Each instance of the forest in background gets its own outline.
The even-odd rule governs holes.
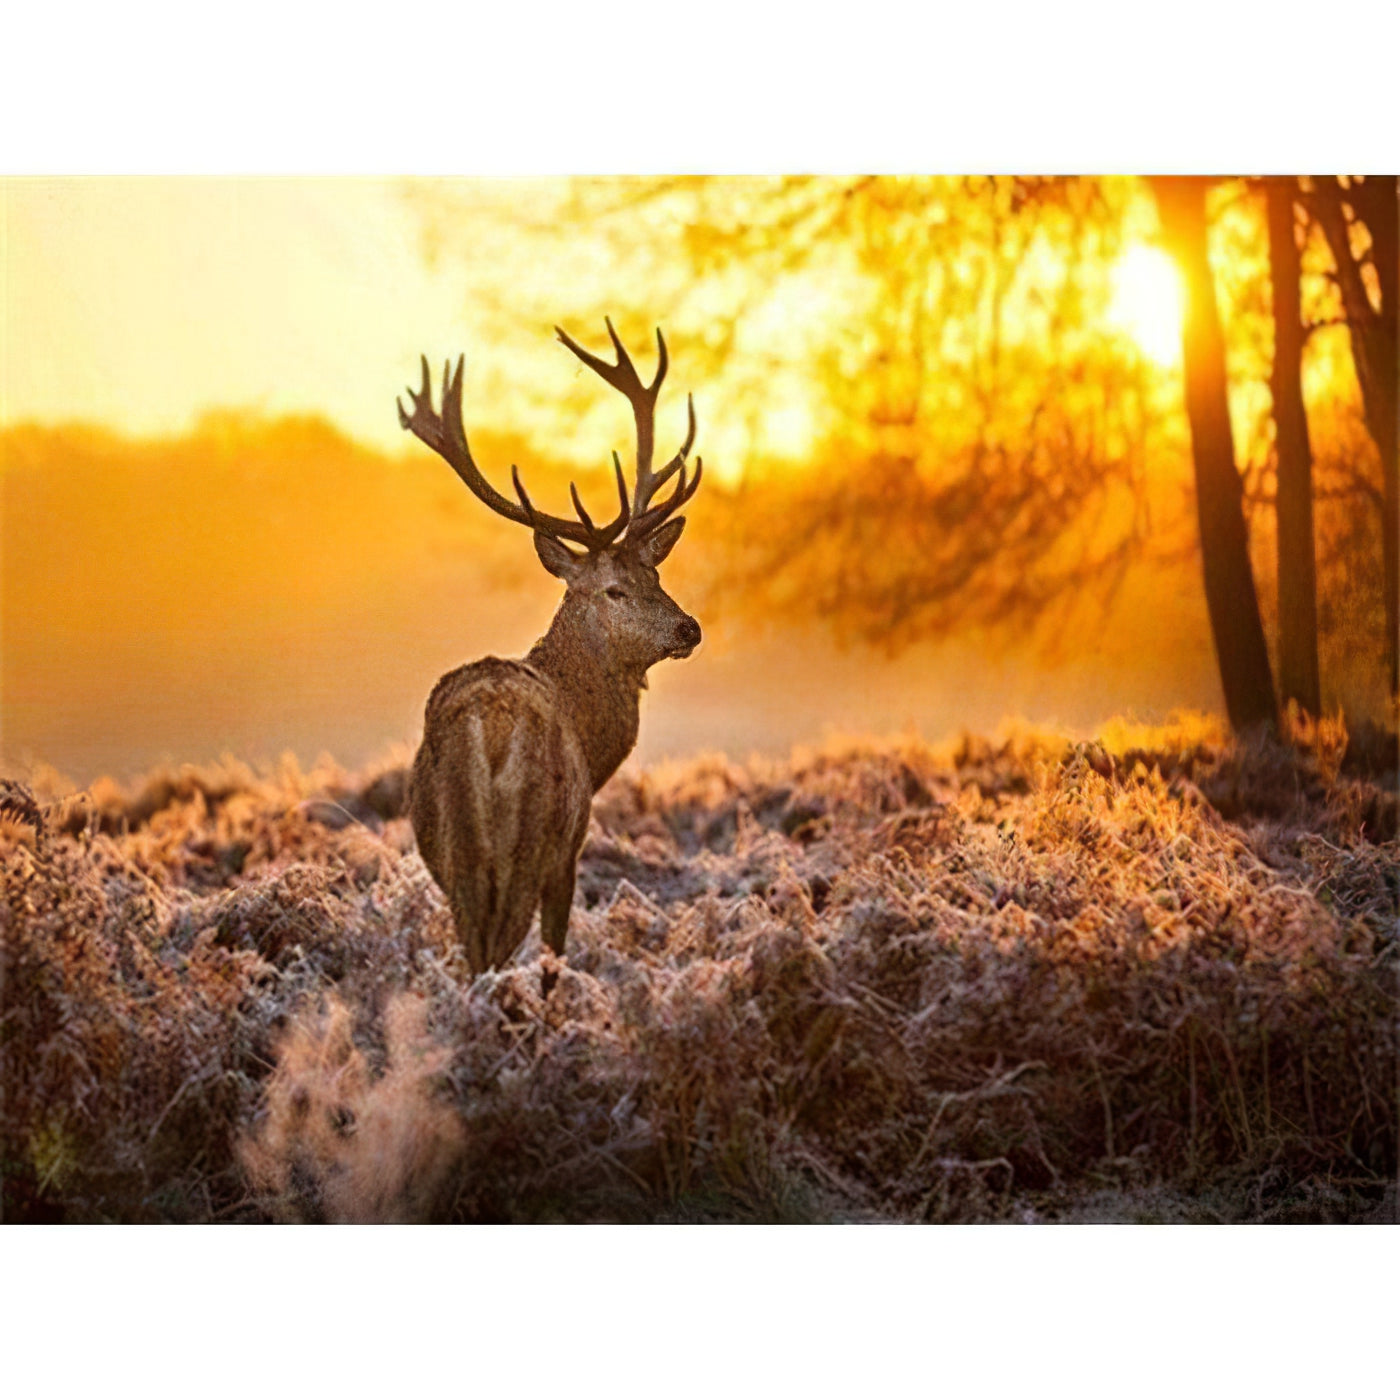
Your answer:
[[[1086,730],[1119,710],[1159,718],[1175,707],[1229,709],[1220,661],[1243,665],[1261,714],[1287,699],[1358,722],[1388,715],[1384,517],[1395,490],[1376,439],[1394,334],[1394,292],[1385,298],[1383,181],[1186,181],[1195,214],[1163,224],[1154,187],[1140,180],[870,179],[509,182],[411,185],[428,259],[457,273],[467,305],[466,421],[488,474],[502,484],[519,461],[544,509],[564,510],[571,476],[591,503],[607,499],[607,448],[626,439],[618,405],[589,390],[547,334],[556,319],[588,338],[607,310],[635,346],[665,323],[681,387],[696,391],[708,479],[667,582],[706,623],[706,648],[683,668],[660,667],[639,758],[708,750],[772,752],[834,732],[987,730],[1016,714]],[[358,764],[417,734],[423,696],[438,674],[475,653],[520,653],[545,625],[556,592],[529,555],[421,448],[386,458],[321,422],[215,409],[178,439],[132,440],[99,428],[15,426],[1,431],[0,756],[11,770],[50,761],[82,783],[104,771],[130,777],[156,761],[330,753]],[[1239,516],[1225,608],[1244,630],[1220,647],[1213,638],[1200,520]],[[1202,253],[1220,326],[1217,362],[1185,373],[1181,312],[1200,301]],[[1218,490],[1204,518],[1192,443],[1210,441]],[[680,391],[662,403],[661,434],[679,430]],[[386,367],[385,412],[412,367]]]
[[[785,483],[751,500],[742,583],[770,614],[818,617],[838,631],[893,648],[974,628],[1025,637],[1065,631],[1084,599],[1111,597],[1134,564],[1194,557],[1201,566],[1226,708],[1235,724],[1276,721],[1280,703],[1382,714],[1397,687],[1397,555],[1396,177],[995,177],[787,177],[582,181],[537,196],[531,219],[490,186],[421,185],[430,256],[458,268],[504,344],[518,337],[531,304],[552,317],[612,315],[626,336],[659,320],[694,339],[727,408],[731,446],[746,415],[750,458],[801,441]],[[510,282],[508,299],[483,276],[512,251],[541,275]],[[544,394],[537,405],[542,425],[575,406]],[[744,465],[743,486],[778,475]]]

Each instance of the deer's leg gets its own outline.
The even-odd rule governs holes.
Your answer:
[[[541,937],[545,945],[558,956],[564,955],[567,932],[575,885],[576,871],[575,863],[571,860],[566,867],[545,883],[541,899]]]
[[[480,909],[469,907],[463,907],[464,901],[454,901],[452,911],[458,939],[464,951],[472,976],[478,975],[487,969],[490,964],[488,947]]]

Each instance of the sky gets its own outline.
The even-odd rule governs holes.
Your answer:
[[[395,179],[0,179],[0,424],[87,421],[139,435],[178,434],[212,405],[258,409],[269,414],[319,412],[362,442],[398,452],[405,445],[392,400],[426,348],[463,344],[461,278],[430,270],[420,252],[417,220]]]
[[[543,426],[530,395],[558,402],[577,380],[579,367],[557,348],[546,321],[532,325],[515,281],[555,288],[545,299],[584,341],[601,340],[601,327],[572,322],[567,308],[580,283],[616,275],[604,252],[581,237],[573,256],[532,261],[499,213],[544,215],[557,181],[443,182],[466,194],[446,228],[447,255],[427,256],[427,239],[445,236],[423,213],[424,192],[397,178],[0,178],[0,425],[87,422],[136,436],[177,437],[210,408],[318,414],[361,443],[397,454],[407,446],[392,402],[407,382],[417,385],[419,352],[427,351],[436,375],[443,358],[467,352],[470,424],[528,430]],[[754,451],[801,460],[812,435],[815,386],[769,372],[759,421],[740,421],[721,375],[695,384],[707,467],[722,480],[736,480]],[[1138,246],[1117,272],[1114,318],[1161,365],[1174,361],[1179,335],[1176,277],[1163,253]],[[798,323],[840,314],[824,302],[829,288],[792,278],[740,329],[750,353],[791,337]],[[546,434],[553,455],[592,463],[598,437],[612,441],[627,415],[610,395],[594,393],[564,428]],[[501,293],[522,334],[504,343],[475,299]],[[662,432],[678,426],[684,401],[673,393],[661,407]],[[671,336],[684,375],[686,350]]]
[[[530,318],[511,291],[519,276],[559,290],[553,315],[569,320],[567,289],[599,274],[596,248],[542,265],[528,261],[509,227],[509,216],[533,214],[560,189],[555,180],[443,181],[440,187],[465,191],[465,209],[449,220],[446,256],[429,255],[422,208],[401,178],[0,177],[0,425],[89,423],[135,437],[178,437],[209,410],[251,410],[263,416],[316,413],[362,444],[395,453],[412,449],[399,424],[393,399],[419,380],[419,354],[427,352],[437,385],[443,360],[466,352],[470,426],[545,433],[543,444],[557,458],[592,464],[598,459],[597,433],[612,442],[630,421],[621,402],[605,392],[589,393],[562,427],[545,430],[539,401],[558,403],[578,384],[580,368],[554,341],[550,319]],[[737,476],[752,426],[721,414],[706,420],[706,466],[723,480]],[[807,440],[807,417],[774,390],[760,441],[779,453]],[[503,343],[484,300],[502,290],[519,335]],[[675,393],[660,407],[661,431],[683,428],[684,399]],[[710,382],[696,386],[701,417],[723,389]],[[586,343],[605,343],[602,326],[569,322]]]

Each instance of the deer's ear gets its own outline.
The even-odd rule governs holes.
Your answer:
[[[581,559],[558,540],[537,530],[533,537],[537,554],[542,564],[549,573],[570,584],[577,575]]]
[[[645,539],[639,547],[639,557],[643,563],[656,568],[669,554],[678,540],[685,525],[685,517],[679,517],[666,523]]]

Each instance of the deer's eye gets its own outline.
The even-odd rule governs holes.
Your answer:
[[[623,588],[616,586],[610,586],[605,589],[605,593],[608,598],[618,600],[625,599],[627,595]]]

